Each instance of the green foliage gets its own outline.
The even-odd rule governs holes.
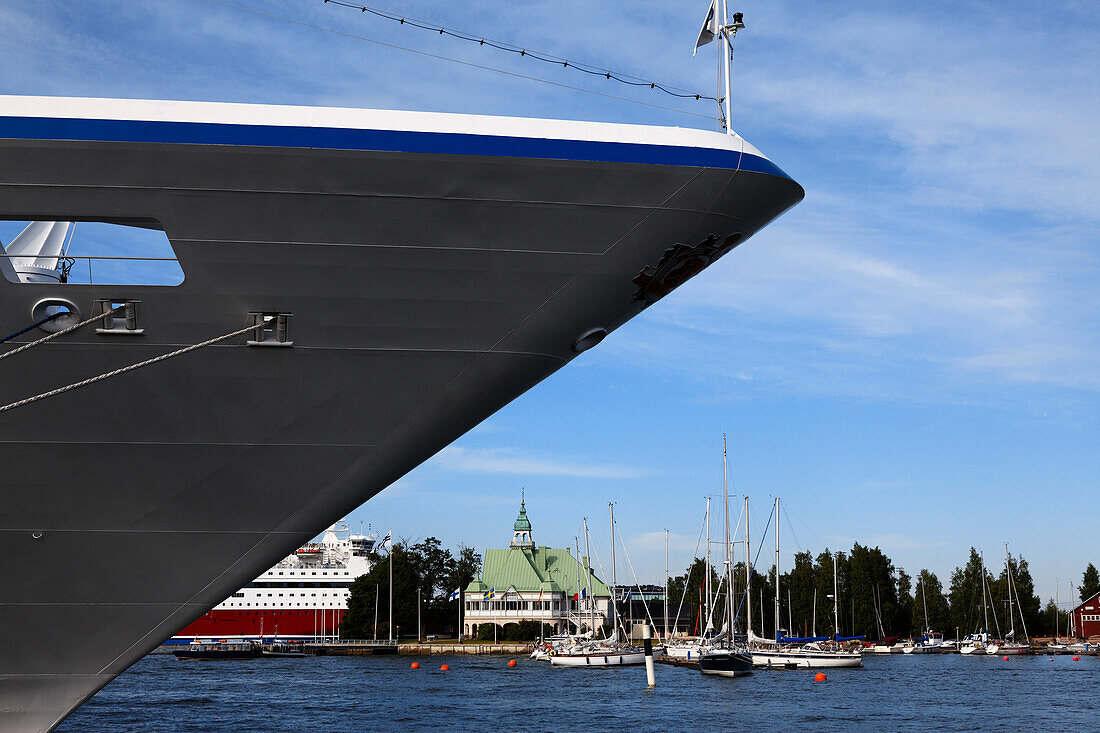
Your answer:
[[[950,608],[948,598],[944,595],[941,582],[934,573],[923,568],[918,575],[918,581],[913,606],[914,611],[919,611],[920,626],[925,627],[925,609],[927,609],[927,629],[949,635],[949,628],[953,631],[951,621]]]
[[[701,599],[705,607],[704,591],[706,576],[706,562],[702,559],[695,559],[683,575],[677,576],[669,579],[669,600],[670,608],[679,608],[682,601],[684,608],[690,609],[692,630],[698,627],[700,634],[705,621],[699,617],[699,608]],[[717,589],[719,580],[717,573],[712,566],[710,570],[713,592]]]
[[[1082,602],[1093,596],[1100,591],[1100,574],[1094,564],[1089,563],[1083,574],[1083,577],[1079,595]]]
[[[411,546],[407,543],[395,544],[392,549],[394,634],[417,635],[418,593],[421,601],[419,611],[424,633],[457,633],[459,601],[448,601],[448,595],[457,588],[464,589],[473,578],[480,563],[480,556],[470,548],[460,547],[457,558],[433,536]],[[372,555],[372,569],[352,583],[348,600],[348,608],[341,625],[341,637],[358,639],[373,638],[376,631],[374,627],[376,592],[378,596],[379,638],[388,637],[390,555]]]
[[[912,582],[910,577],[903,569],[899,568],[898,573],[896,590],[897,596],[897,609],[894,615],[892,627],[894,634],[907,637],[912,635],[914,623],[914,600],[912,594]]]
[[[975,548],[971,547],[968,560],[964,567],[955,569],[952,574],[949,595],[949,628],[958,627],[962,635],[979,632],[985,629],[985,619],[986,613],[983,609],[982,565],[981,556]],[[987,570],[986,583],[992,582]],[[990,631],[992,631],[992,618],[990,620]]]
[[[1069,634],[1069,612],[1058,608],[1054,599],[1050,599],[1042,612],[1034,634],[1038,636],[1052,636],[1059,635],[1066,638]]]
[[[483,623],[478,625],[477,635],[478,641],[499,641],[504,639],[504,632],[503,628],[496,624],[490,623]]]
[[[1030,574],[1027,561],[1021,557],[1008,556],[1005,567],[1001,571],[999,577],[991,583],[989,589],[992,605],[995,609],[1001,635],[1005,636],[1014,627],[1018,638],[1023,640],[1025,628],[1021,626],[1021,614],[1028,633],[1039,625],[1040,602],[1034,591],[1034,583]],[[1008,570],[1011,566],[1012,583],[1011,598],[1012,617],[1009,616],[1010,585]]]

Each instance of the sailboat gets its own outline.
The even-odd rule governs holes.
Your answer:
[[[1023,610],[1016,592],[1008,548],[1008,544],[1006,542],[1006,573],[1008,596],[1008,610],[1010,625],[1010,630],[1006,636],[1005,641],[1000,646],[999,653],[1003,655],[1023,655],[1031,653],[1030,642],[1027,635],[1026,626],[1023,616]],[[1016,632],[1014,623],[1015,613],[1013,609],[1013,597],[1020,612],[1021,623],[1026,643],[1021,643],[1016,640]]]
[[[849,668],[862,666],[862,650],[849,651],[840,648],[838,601],[837,555],[833,554],[834,574],[834,634],[832,647],[820,645],[825,640],[822,636],[811,639],[788,639],[780,635],[779,580],[779,515],[780,501],[777,496],[775,504],[776,559],[775,563],[776,585],[775,618],[776,640],[770,643],[775,648],[753,648],[752,656],[754,666],[789,669],[804,668]]]
[[[637,666],[645,663],[645,651],[619,641],[619,622],[615,592],[617,586],[616,567],[615,529],[613,513],[613,504],[609,504],[611,531],[612,596],[610,602],[612,634],[607,640],[577,640],[570,646],[554,653],[550,658],[551,666],[574,667],[592,667]],[[587,527],[585,523],[586,549],[588,541]]]
[[[699,667],[702,674],[730,677],[744,676],[752,673],[753,659],[747,649],[734,646],[734,624],[732,547],[730,536],[730,525],[728,491],[727,453],[725,436],[723,436],[723,491],[725,522],[725,546],[726,620],[725,647],[712,649],[699,657]],[[746,557],[746,567],[748,567],[748,557]],[[746,604],[748,596],[746,591]]]
[[[922,638],[904,646],[902,650],[905,654],[922,653],[939,653],[943,651],[943,634],[939,634],[931,630],[928,617],[926,591],[922,574],[920,582],[925,623]]]
[[[958,652],[963,655],[974,655],[995,654],[998,647],[990,641],[988,619],[988,593],[986,581],[986,572],[984,564],[984,552],[980,553],[983,621],[984,626],[980,632],[969,635],[963,639]],[[996,617],[994,613],[995,622]]]
[[[700,610],[701,623],[703,630],[700,635],[690,638],[674,642],[669,640],[665,647],[665,654],[671,658],[689,660],[697,660],[713,646],[715,640],[711,621],[713,614],[713,597],[710,592],[711,572],[710,548],[711,544],[710,531],[710,509],[711,499],[707,496],[704,522],[706,549],[704,553],[705,561],[704,594],[706,598],[705,604]],[[686,594],[686,590],[691,578],[689,574],[685,581],[685,596],[681,598],[681,610]],[[679,609],[676,616],[679,617]]]

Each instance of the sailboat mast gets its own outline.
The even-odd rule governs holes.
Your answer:
[[[924,575],[921,573],[920,579],[922,596],[922,600],[925,622],[925,628],[926,636],[930,629],[930,625],[927,611],[926,594],[926,590],[924,582]]]
[[[727,648],[733,649],[733,578],[730,535],[730,522],[728,494],[728,480],[726,438],[723,434],[723,490],[725,521],[725,555],[727,594]]]
[[[747,616],[746,625],[746,642],[750,642],[750,636],[752,629],[751,604],[751,574],[752,570],[750,554],[748,498],[747,495],[744,500],[745,532],[745,554],[746,558],[745,567],[745,603]]]
[[[816,626],[816,621],[817,599],[817,589],[815,586],[814,592],[813,611],[813,615],[812,636],[817,637]]]
[[[780,544],[779,529],[779,498],[776,496],[775,503],[775,593],[774,625],[775,637],[778,644],[779,637],[780,613],[779,584]]]
[[[1012,574],[1010,563],[1010,558],[1007,541],[1005,544],[1006,554],[1006,576],[1008,588],[1008,612],[1010,619],[1010,632],[1013,642],[1015,642],[1013,601],[1012,592],[1013,589]]]
[[[667,528],[665,531],[666,536],[665,569],[664,607],[664,638],[667,643],[669,637],[669,619],[668,594],[669,572],[669,531]]]
[[[389,564],[389,639],[392,643],[394,639],[393,630],[393,554],[392,527],[387,536],[391,538],[389,545],[389,556],[388,560]]]
[[[837,557],[835,551],[832,555],[834,570],[834,641],[839,643],[839,629],[838,606],[839,599],[838,590]]]
[[[612,551],[611,555],[612,575],[612,633],[617,636],[618,627],[617,608],[617,586],[616,563],[615,530],[613,512],[613,503],[609,501],[609,507]]]
[[[984,565],[984,551],[980,552],[981,570],[981,582],[983,607],[984,633],[988,636],[989,629],[988,622],[988,610],[986,588],[986,573]]]
[[[704,636],[706,636],[706,631],[710,628],[712,616],[711,583],[711,571],[712,567],[711,554],[711,536],[710,532],[711,524],[710,507],[711,503],[711,499],[708,495],[706,506],[706,515],[705,519],[706,529],[705,575],[704,584],[706,600],[705,615],[706,620],[703,626],[704,632]]]
[[[581,635],[581,623],[582,615],[580,599],[581,589],[581,562],[579,548],[579,538],[575,537],[575,545],[577,557],[576,560],[576,568],[577,572],[576,579],[576,594],[578,599],[576,609],[576,618],[577,634]],[[568,588],[566,592],[568,596]]]
[[[595,637],[595,632],[594,627],[595,619],[594,600],[592,595],[590,558],[591,558],[589,542],[589,534],[587,524],[587,517],[581,519],[582,520],[586,542],[586,559],[585,564],[586,584],[588,596],[588,602],[590,621],[589,629]]]

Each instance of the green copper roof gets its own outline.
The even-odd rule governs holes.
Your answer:
[[[467,592],[482,592],[495,587],[498,597],[514,586],[517,592],[565,592],[570,595],[578,593],[586,584],[583,567],[579,573],[577,560],[568,549],[537,547],[527,548],[490,549],[485,552],[483,573],[480,581],[476,580],[467,588]],[[610,597],[610,592],[607,586],[592,573],[591,592],[593,597]]]
[[[525,503],[521,499],[521,506],[519,514],[514,524],[514,531],[524,531],[531,532],[531,524],[525,512]]]

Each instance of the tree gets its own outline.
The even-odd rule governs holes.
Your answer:
[[[812,557],[808,551],[796,553],[794,557],[794,565],[789,573],[782,577],[783,584],[787,591],[790,604],[790,614],[794,628],[788,631],[789,636],[806,636],[811,630],[811,625],[813,621],[813,606],[815,586],[814,579],[814,565]]]
[[[1083,574],[1083,577],[1079,595],[1082,602],[1090,598],[1098,592],[1100,592],[1100,574],[1094,564],[1089,563]]]
[[[465,588],[473,578],[480,563],[480,556],[470,548],[460,547],[458,559],[433,536],[413,545],[406,543],[395,544],[391,550],[393,563],[393,603],[394,633],[418,633],[417,622],[422,622],[424,634],[447,630],[457,630],[458,601],[449,601],[449,594],[457,588]],[[353,582],[349,591],[348,608],[341,625],[341,635],[345,638],[372,638],[376,632],[379,637],[388,636],[390,556],[373,555],[371,570]],[[376,589],[378,595],[379,629],[374,628]]]
[[[957,568],[952,572],[949,596],[950,603],[948,627],[958,627],[963,635],[991,629],[985,629],[985,614],[983,610],[983,593],[982,560],[978,551],[971,546],[967,564],[961,568]],[[987,570],[986,578],[988,584],[989,578]]]
[[[504,639],[504,632],[502,627],[496,624],[487,622],[479,624],[477,630],[477,637],[479,641],[499,641]]]
[[[1041,615],[1035,634],[1043,636],[1068,636],[1069,622],[1069,612],[1060,610],[1052,597],[1048,602]]]
[[[918,575],[917,595],[914,599],[913,610],[921,612],[920,619],[923,626],[924,618],[924,610],[927,606],[928,630],[937,631],[947,635],[952,625],[948,600],[943,593],[942,585],[936,575],[926,569],[922,569]]]
[[[1000,629],[1000,635],[1007,636],[1010,628],[1015,628],[1017,637],[1023,639],[1025,629],[1020,626],[1021,616],[1027,629],[1033,629],[1039,625],[1040,602],[1034,591],[1034,584],[1025,558],[1007,555],[1005,567],[998,577],[992,581],[989,589],[992,603],[991,614],[995,610]],[[1011,604],[1012,616],[1008,615]],[[1011,568],[1011,581],[1008,573]]]
[[[348,607],[341,624],[341,637],[346,638],[372,638],[375,632],[374,623],[376,588],[378,593],[379,627],[377,631],[379,637],[389,636],[388,616],[389,592],[389,556],[374,556],[371,570],[354,581],[351,585],[348,600]],[[418,573],[418,560],[405,544],[395,544],[391,550],[393,561],[393,616],[394,622],[393,637],[397,637],[400,631],[415,631],[417,620],[417,590],[420,585]]]
[[[700,617],[699,611],[700,599],[702,599],[705,614],[706,599],[702,597],[706,576],[706,560],[695,558],[684,574],[670,579],[669,584],[669,603],[671,608],[679,608],[682,602],[684,607],[691,609],[691,629],[697,629],[697,633],[702,633],[705,625],[705,619]],[[718,587],[719,578],[713,567],[710,567],[712,593],[716,591]]]
[[[896,613],[896,584],[892,562],[878,547],[872,548],[862,546],[856,541],[848,558],[847,569],[848,578],[846,604],[852,613],[852,635],[861,635],[871,639],[880,638],[875,610],[877,596],[882,610],[884,631],[886,627],[886,620]]]
[[[911,594],[912,584],[911,578],[904,569],[898,568],[897,592],[898,602],[896,613],[891,621],[891,626],[895,634],[908,637],[912,634],[914,614],[914,600]]]

